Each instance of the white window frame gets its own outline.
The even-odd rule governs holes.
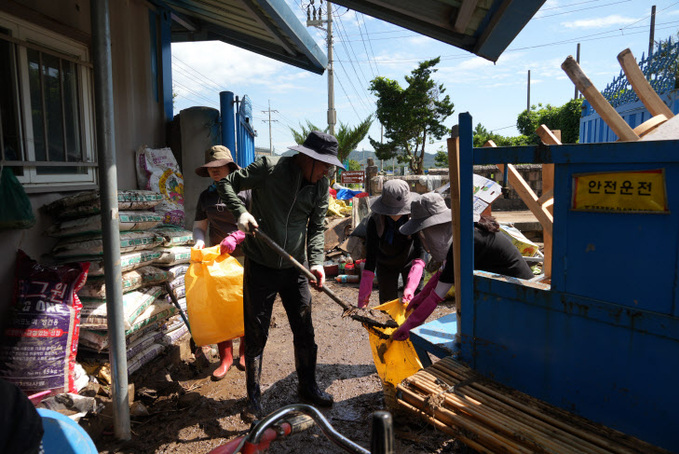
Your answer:
[[[78,78],[78,106],[80,117],[80,133],[83,160],[86,164],[96,162],[95,145],[94,108],[92,82],[92,73],[88,48],[84,44],[25,21],[0,12],[0,26],[10,30],[13,38],[54,52],[54,56],[80,62],[75,65]],[[37,166],[31,166],[30,161],[35,161],[34,137],[32,120],[27,47],[20,44],[15,44],[16,60],[15,91],[18,95],[20,132],[23,155],[28,162],[23,167],[23,175],[16,176],[28,192],[41,192],[54,191],[56,186],[63,190],[95,187],[97,182],[97,166],[85,167],[86,172],[82,173],[45,175],[37,174]],[[78,167],[79,162],[73,161],[73,167]]]

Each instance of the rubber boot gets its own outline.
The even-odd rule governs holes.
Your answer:
[[[316,372],[317,356],[317,345],[312,347],[295,348],[296,368],[299,380],[298,391],[300,398],[304,401],[315,406],[325,407],[329,407],[333,405],[333,396],[323,391],[318,387],[315,376]]]
[[[262,419],[265,415],[261,403],[261,389],[260,385],[262,361],[262,355],[254,357],[245,356],[245,361],[246,383],[248,401],[246,408],[242,411],[241,416],[242,420],[248,423],[252,423],[253,421]]]
[[[212,379],[216,381],[223,379],[232,365],[233,363],[233,346],[232,341],[225,341],[217,344],[220,358],[221,362],[217,369],[214,370],[212,374]]]
[[[244,337],[241,337],[239,341],[239,358],[237,363],[236,361],[236,366],[239,370],[244,371],[245,371],[246,366],[245,365],[245,346]]]

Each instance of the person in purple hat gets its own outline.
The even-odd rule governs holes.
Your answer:
[[[411,208],[411,202],[419,194],[411,194],[410,187],[404,180],[395,179],[385,182],[382,193],[371,205],[371,215],[367,223],[366,242],[366,260],[359,287],[358,307],[362,308],[368,306],[375,276],[377,274],[380,303],[384,303],[398,298],[398,288],[399,274],[402,278],[404,285],[402,303],[409,303],[420,283],[425,265],[425,251],[418,235],[403,235],[398,229],[408,221]]]
[[[445,203],[443,196],[432,191],[423,195],[412,203],[410,220],[400,227],[400,233],[407,235],[419,235],[425,248],[437,262],[443,263],[442,268],[433,275],[422,290],[411,301],[406,309],[409,314],[407,320],[391,335],[394,340],[408,340],[410,331],[423,323],[454,285],[452,222],[452,213]],[[500,231],[499,225],[493,217],[474,214],[474,269],[490,272],[528,280],[534,276],[530,268],[510,239]]]
[[[337,156],[338,144],[334,136],[318,131],[312,131],[302,145],[288,147],[300,153],[286,157],[263,156],[248,166],[230,174],[218,183],[218,192],[238,221],[238,228],[247,235],[242,245],[245,256],[244,271],[244,299],[246,378],[248,404],[241,416],[247,422],[263,417],[260,382],[263,352],[267,339],[275,296],[280,295],[292,330],[299,394],[302,400],[318,406],[332,406],[333,397],[319,388],[316,379],[317,349],[311,315],[312,301],[308,280],[303,273],[281,257],[255,234],[259,228],[297,261],[308,265],[310,272],[316,276],[316,289],[322,288],[325,278],[323,266],[324,258],[324,222],[329,204],[329,180],[327,176],[335,166],[343,167]],[[237,192],[248,189],[253,193],[250,211],[238,197]]]
[[[215,145],[206,150],[205,164],[195,169],[195,173],[202,177],[208,177],[212,179],[212,184],[199,195],[193,227],[194,247],[200,249],[204,248],[206,243],[212,246],[226,242],[232,242],[234,247],[228,252],[242,263],[243,259],[243,252],[236,245],[243,240],[244,234],[238,230],[237,220],[218,195],[216,186],[217,182],[232,172],[236,171],[240,168],[233,160],[230,150],[222,145]],[[234,362],[233,349],[233,339],[218,342],[217,346],[220,358],[220,364],[213,372],[211,377],[215,380],[222,380]],[[245,371],[244,340],[241,336],[239,343],[239,358],[236,364],[238,369]],[[248,204],[250,197],[249,191],[244,191],[238,194],[244,204]]]

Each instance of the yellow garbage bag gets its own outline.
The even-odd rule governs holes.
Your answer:
[[[383,383],[396,387],[402,380],[413,375],[423,367],[410,340],[402,341],[395,341],[391,339],[384,339],[374,332],[378,331],[389,337],[396,329],[392,328],[375,328],[371,327],[368,331],[374,362],[379,376]],[[397,299],[373,308],[382,311],[390,315],[400,326],[405,320],[405,305]]]
[[[228,255],[220,255],[220,245],[208,248],[200,249],[191,248],[191,263],[185,277],[185,285],[188,317],[192,336],[197,346],[214,344],[244,336],[243,299],[243,267],[235,258]]]

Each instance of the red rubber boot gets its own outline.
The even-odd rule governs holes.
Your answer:
[[[233,363],[233,346],[232,341],[228,340],[217,344],[220,357],[221,363],[218,367],[212,374],[212,379],[216,381],[224,378]]]
[[[241,371],[245,371],[245,346],[244,337],[239,338],[239,359],[235,366]]]

